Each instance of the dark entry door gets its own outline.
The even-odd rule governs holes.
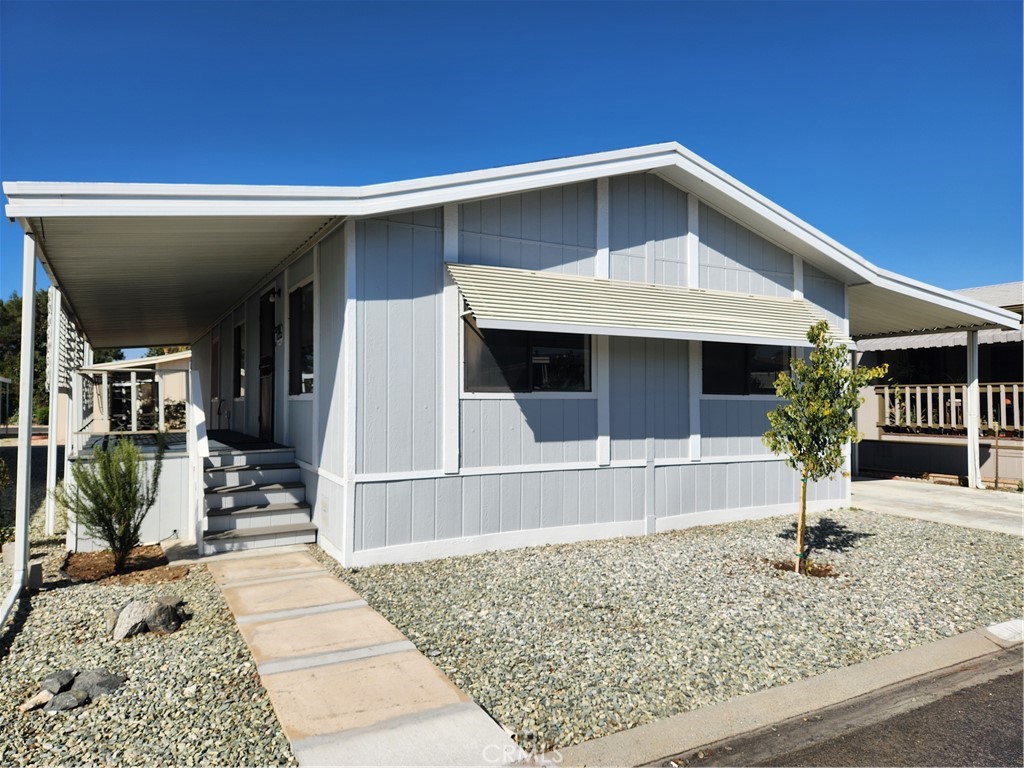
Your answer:
[[[263,439],[272,441],[274,437],[274,391],[275,369],[275,321],[276,317],[273,291],[261,296],[259,316],[259,436]]]

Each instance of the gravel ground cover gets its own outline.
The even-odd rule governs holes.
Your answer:
[[[193,766],[296,765],[295,760],[273,712],[250,654],[217,587],[204,566],[193,567],[185,578],[161,584],[80,583],[64,582],[59,573],[64,553],[61,538],[45,539],[42,535],[42,508],[32,515],[31,556],[44,558],[44,589],[23,602],[0,638],[0,765],[102,765]],[[51,715],[38,711],[20,714],[17,707],[36,690],[39,679],[48,672],[76,666],[82,668],[103,667],[129,678],[120,689],[81,708]],[[178,632],[165,636],[143,634],[120,642],[108,638],[103,612],[131,601],[167,593],[180,594],[191,617]],[[5,595],[10,581],[10,567],[0,566],[0,584]]]
[[[404,633],[528,749],[541,750],[567,746],[672,715],[1022,615],[1022,554],[1020,538],[853,510],[808,516],[819,547],[811,558],[834,569],[838,578],[803,578],[771,568],[769,561],[788,558],[792,550],[792,517],[733,523],[651,536],[524,549],[410,564],[346,570],[314,547],[316,555]]]

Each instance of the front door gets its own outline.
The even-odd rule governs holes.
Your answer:
[[[259,323],[259,435],[261,439],[272,441],[274,437],[274,391],[275,369],[275,331],[276,319],[274,293],[269,291],[260,298]]]

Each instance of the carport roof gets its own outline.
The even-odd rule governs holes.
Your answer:
[[[941,331],[958,328],[1015,327],[1016,318],[1010,312],[880,269],[680,145],[669,143],[443,176],[359,187],[306,187],[213,185],[5,182],[6,214],[36,238],[40,256],[53,282],[60,287],[93,347],[192,343],[221,316],[322,233],[345,218],[376,216],[637,172],[653,172],[848,285],[850,333],[853,338]]]

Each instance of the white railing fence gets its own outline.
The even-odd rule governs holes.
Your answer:
[[[969,389],[966,384],[939,384],[899,385],[893,384],[874,387],[878,403],[878,427],[888,432],[928,432],[956,434],[966,432],[965,411]],[[1022,418],[1024,411],[1024,382],[1000,382],[979,384],[980,409],[979,424],[981,429],[1008,437],[1024,437]]]

